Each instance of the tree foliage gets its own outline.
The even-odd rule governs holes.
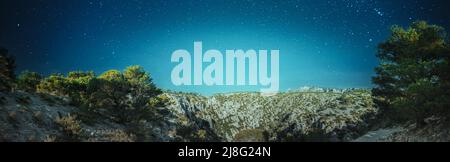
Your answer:
[[[37,88],[37,92],[42,93],[60,96],[65,96],[69,90],[68,91],[67,80],[62,74],[51,74],[49,77],[45,78],[38,84]]]
[[[36,72],[24,71],[18,76],[17,80],[17,84],[18,88],[27,92],[36,92],[36,89],[37,87],[40,83],[42,79],[42,76]]]
[[[70,97],[73,105],[78,106],[89,112],[106,116],[111,118],[119,122],[136,122],[142,119],[147,119],[152,117],[155,112],[155,107],[164,106],[165,98],[159,94],[163,93],[154,84],[149,74],[140,66],[131,66],[126,68],[123,72],[116,70],[110,70],[105,72],[97,77],[92,71],[85,72],[81,71],[75,71],[67,73],[67,77],[61,74],[53,74],[48,77],[43,79],[39,82],[34,82],[38,80],[34,73],[28,72],[24,73],[22,79],[24,89],[31,90],[36,83],[37,92],[53,95]],[[28,84],[32,79],[34,84]]]
[[[111,70],[104,73],[90,82],[87,87],[88,103],[90,103],[89,107],[91,110],[109,114],[111,116],[116,120],[122,122],[132,122],[147,118],[153,115],[155,105],[151,104],[162,92],[153,83],[149,74],[144,71],[142,67],[138,66],[131,66],[126,68],[123,72],[116,70]]]
[[[423,119],[431,115],[448,116],[450,105],[450,99],[449,88],[450,88],[449,75],[450,69],[449,64],[450,48],[444,28],[436,25],[430,25],[423,21],[415,22],[407,29],[397,26],[393,26],[391,30],[392,33],[388,39],[380,44],[377,56],[380,60],[380,65],[375,69],[377,76],[373,77],[373,82],[376,86],[373,91],[379,105],[384,108],[386,113],[391,113],[403,120],[415,119],[420,126],[423,122]]]
[[[13,86],[15,75],[14,76],[14,71],[16,66],[14,57],[13,57],[8,54],[8,50],[1,48],[0,49],[0,91],[10,91]]]

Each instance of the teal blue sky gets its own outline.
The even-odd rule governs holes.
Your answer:
[[[27,70],[37,71],[47,75],[53,73],[64,73],[74,70],[94,70],[97,74],[110,69],[122,69],[130,65],[142,65],[152,76],[159,88],[207,94],[242,91],[259,91],[260,86],[174,86],[170,79],[171,70],[176,64],[170,62],[172,52],[178,49],[186,49],[193,53],[193,41],[202,41],[204,49],[217,49],[223,52],[227,49],[276,49],[280,50],[280,90],[296,89],[303,86],[316,86],[334,88],[370,88],[373,69],[378,63],[375,56],[377,44],[389,36],[389,27],[394,24],[405,26],[416,20],[424,20],[447,27],[449,23],[449,12],[442,6],[449,6],[445,0],[401,0],[397,1],[367,0],[288,0],[284,1],[254,0],[207,0],[187,1],[164,0],[158,1],[130,0],[69,0],[65,1],[49,0],[36,1],[6,0],[1,2],[0,13],[2,24],[0,28],[0,46],[9,49],[10,53],[17,57],[18,71]]]

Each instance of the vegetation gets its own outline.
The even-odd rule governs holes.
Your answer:
[[[114,142],[135,142],[135,138],[134,135],[127,134],[125,131],[121,130],[113,130],[105,132],[105,135],[107,139],[107,141]]]
[[[233,141],[238,142],[264,142],[268,141],[268,135],[266,131],[259,129],[246,129],[248,130],[243,130],[236,134]]]
[[[419,126],[450,117],[450,67],[449,63],[450,47],[444,28],[421,21],[413,23],[408,29],[397,26],[392,26],[392,33],[388,39],[380,44],[377,56],[380,60],[380,64],[375,70],[377,75],[372,80],[376,86],[372,91],[363,89],[308,89],[300,91],[281,93],[268,97],[257,93],[220,94],[208,97],[192,93],[181,93],[169,92],[164,94],[154,84],[150,75],[140,66],[130,66],[122,71],[110,70],[98,75],[91,71],[75,71],[64,74],[53,74],[45,78],[36,72],[24,71],[15,79],[15,62],[13,57],[9,56],[7,50],[0,49],[0,91],[8,92],[16,88],[23,91],[14,95],[15,103],[19,107],[33,107],[32,101],[37,101],[27,93],[37,93],[41,100],[52,106],[59,107],[64,102],[78,108],[73,115],[51,118],[70,140],[82,140],[83,133],[89,141],[143,141],[156,139],[164,133],[171,132],[170,138],[165,136],[163,140],[188,141],[211,141],[215,140],[236,141],[348,141],[359,135],[357,131],[368,129],[372,117],[379,113],[378,108],[382,108],[382,114],[395,122],[414,121]],[[22,113],[28,112],[23,109],[7,111],[6,118],[11,124],[22,120]],[[104,122],[118,127],[99,133],[89,128],[96,127],[87,120]],[[31,112],[33,120],[43,124],[50,115],[44,114],[51,111],[42,108]],[[55,141],[56,137],[47,135],[44,141]],[[0,104],[8,103],[5,97],[0,96]],[[34,136],[30,135],[30,140],[35,140]]]
[[[21,73],[17,79],[17,83],[18,89],[21,89],[28,92],[36,92],[37,86],[41,82],[42,78],[42,76],[35,72],[25,71]]]
[[[37,92],[47,94],[59,96],[67,95],[66,94],[68,91],[67,87],[68,88],[67,84],[66,79],[62,74],[53,74],[48,77],[43,79],[38,85],[37,88]]]
[[[122,72],[115,70],[110,70],[96,77],[93,71],[86,72],[80,71],[69,72],[67,76],[60,74],[53,74],[43,79],[38,73],[27,71],[22,72],[17,79],[18,88],[27,92],[36,92],[45,95],[69,97],[72,104],[81,108],[89,113],[100,115],[110,118],[117,122],[126,123],[137,122],[144,119],[150,119],[155,116],[155,107],[164,106],[168,100],[167,96],[159,95],[163,92],[154,85],[150,76],[141,66],[129,66]],[[12,77],[9,71],[5,71],[8,77]]]
[[[81,136],[83,130],[80,124],[81,122],[75,118],[77,117],[69,114],[68,116],[61,117],[57,117],[55,120],[56,123],[61,126],[67,136],[73,138],[71,139],[75,139]]]
[[[15,75],[14,76],[15,65],[15,59],[11,56],[8,54],[8,50],[1,48],[0,49],[0,91],[9,91],[12,89],[14,81]]]
[[[104,73],[98,77],[89,81],[86,91],[87,101],[89,110],[90,110],[100,113],[105,113],[112,116],[117,122],[137,122],[142,119],[151,118],[154,113],[155,99],[158,99],[158,95],[162,93],[153,83],[149,74],[144,71],[142,67],[138,66],[131,66],[127,68],[122,72],[115,70],[111,70]]]
[[[146,128],[142,125],[149,121],[156,121],[163,118],[162,114],[156,108],[165,106],[169,103],[170,99],[167,95],[163,95],[161,90],[155,86],[149,74],[140,66],[129,66],[124,71],[110,70],[98,76],[92,71],[74,71],[70,72],[66,75],[60,74],[52,74],[47,77],[42,77],[39,73],[28,71],[23,71],[16,79],[14,74],[15,66],[15,61],[13,57],[9,56],[7,49],[0,49],[0,91],[6,92],[16,89],[30,93],[37,93],[40,98],[45,101],[51,106],[63,105],[68,103],[79,108],[75,113],[78,117],[73,116],[59,117],[53,120],[62,128],[69,140],[81,140],[82,127],[81,123],[89,123],[93,124],[93,121],[101,121],[109,119],[113,122],[120,124],[127,125],[131,130],[134,128]],[[149,134],[138,133],[146,131],[140,130],[130,135],[124,131],[120,130],[109,134],[110,138],[103,140],[110,141],[132,141],[149,136]],[[25,93],[20,92],[15,94],[16,103],[26,106],[34,106],[29,104],[31,101],[30,96]],[[37,123],[43,123],[43,112],[37,111],[31,115]],[[8,116],[8,120],[12,121],[16,120],[16,111],[12,111]],[[2,95],[1,103],[5,104],[5,99]],[[56,140],[49,137],[50,141]],[[201,132],[199,136],[205,135]],[[137,133],[138,137],[133,136]]]
[[[449,117],[450,99],[450,68],[449,64],[450,46],[444,28],[434,25],[430,25],[423,21],[419,21],[414,23],[407,29],[397,26],[393,26],[391,36],[384,42],[379,45],[379,51],[377,55],[381,63],[376,69],[377,76],[372,79],[376,86],[373,91],[377,104],[384,109],[384,113],[398,121],[415,120],[418,126],[424,125],[424,118],[434,116]]]

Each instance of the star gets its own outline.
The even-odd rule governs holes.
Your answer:
[[[383,15],[384,17],[384,13],[381,11],[379,10],[381,9],[374,8],[374,10],[378,15],[382,17]]]

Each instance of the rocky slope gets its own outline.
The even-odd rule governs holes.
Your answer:
[[[382,128],[368,132],[364,135],[354,140],[354,142],[450,142],[450,125],[444,118],[430,117],[425,119],[426,123],[425,126],[418,128],[417,129],[416,124],[397,124],[397,125],[385,128]]]
[[[83,113],[81,108],[70,106],[67,98],[21,92],[5,93],[0,93],[0,141],[65,141],[75,139],[79,141],[350,141],[368,130],[368,122],[375,117],[377,110],[372,101],[370,92],[365,90],[332,90],[316,89],[314,90],[303,90],[281,93],[271,96],[266,96],[259,93],[244,93],[222,94],[207,97],[195,94],[179,93],[164,93],[170,98],[170,102],[164,107],[158,108],[158,115],[154,118],[142,121],[138,124],[126,124],[113,122],[106,117],[92,117]]]
[[[171,94],[172,98],[175,102],[170,109],[176,112],[181,108],[188,111],[180,111],[176,113],[180,114],[185,113],[189,119],[197,118],[207,122],[206,124],[213,129],[218,136],[222,137],[227,141],[233,141],[235,136],[242,131],[256,129],[261,130],[267,134],[267,140],[272,141],[284,141],[288,138],[300,140],[302,138],[315,133],[319,133],[331,137],[324,140],[332,139],[337,140],[349,140],[355,136],[366,128],[370,119],[374,117],[377,111],[372,102],[370,92],[362,90],[356,90],[345,92],[294,92],[282,93],[272,96],[265,96],[258,93],[247,93],[225,94],[216,95],[208,98],[199,95],[177,94]]]
[[[67,98],[58,97],[42,94],[32,94],[23,92],[5,93],[0,93],[0,141],[45,141],[49,142],[58,141],[134,141],[132,135],[126,133],[126,126],[112,122],[105,118],[95,120],[95,122],[90,122],[90,120],[85,120],[81,123],[81,119],[75,116],[81,113],[79,108],[70,106]]]

